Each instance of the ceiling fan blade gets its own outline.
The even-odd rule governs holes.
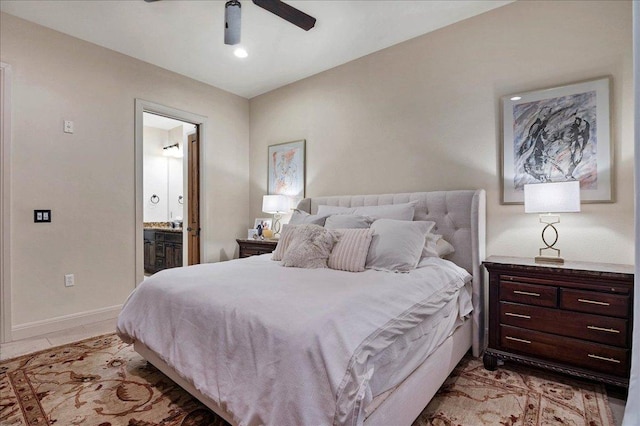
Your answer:
[[[315,18],[279,0],[253,0],[253,3],[262,8],[307,31],[314,27],[316,22]]]
[[[155,2],[160,0],[143,0],[146,2]]]

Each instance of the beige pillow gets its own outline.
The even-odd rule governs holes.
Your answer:
[[[283,227],[280,238],[274,251],[272,256],[272,260],[281,261],[290,244],[293,237],[294,230],[298,225],[285,224]]]
[[[337,235],[338,240],[330,254],[328,262],[329,268],[339,270],[354,272],[361,272],[365,270],[365,265],[369,248],[373,234],[373,230],[369,228],[363,228],[361,229],[343,229],[332,231]]]
[[[286,267],[313,268],[327,268],[327,262],[333,247],[336,241],[336,237],[333,232],[317,225],[299,225],[294,229],[291,241],[282,258],[282,265]]]

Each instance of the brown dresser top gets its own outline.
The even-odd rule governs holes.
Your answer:
[[[533,257],[529,258],[505,256],[489,256],[483,263],[486,265],[513,265],[527,267],[535,269],[570,270],[577,270],[612,273],[633,275],[635,271],[633,265],[592,262],[567,261],[563,264],[544,264],[535,262]]]

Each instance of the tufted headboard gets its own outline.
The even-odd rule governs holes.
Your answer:
[[[484,296],[483,275],[481,264],[485,257],[485,230],[486,216],[485,201],[486,195],[484,190],[456,190],[452,191],[419,192],[375,195],[333,196],[306,198],[300,201],[297,208],[312,214],[316,213],[319,205],[341,206],[348,207],[399,204],[417,201],[414,220],[427,220],[436,222],[436,231],[455,247],[455,253],[447,258],[467,270],[473,276],[474,326],[473,352],[476,357],[484,347]]]

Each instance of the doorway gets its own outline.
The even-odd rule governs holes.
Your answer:
[[[136,100],[136,253],[135,284],[142,282],[145,277],[163,269],[200,263],[202,251],[200,212],[204,196],[201,179],[201,143],[205,131],[206,119],[201,116],[141,100]]]

